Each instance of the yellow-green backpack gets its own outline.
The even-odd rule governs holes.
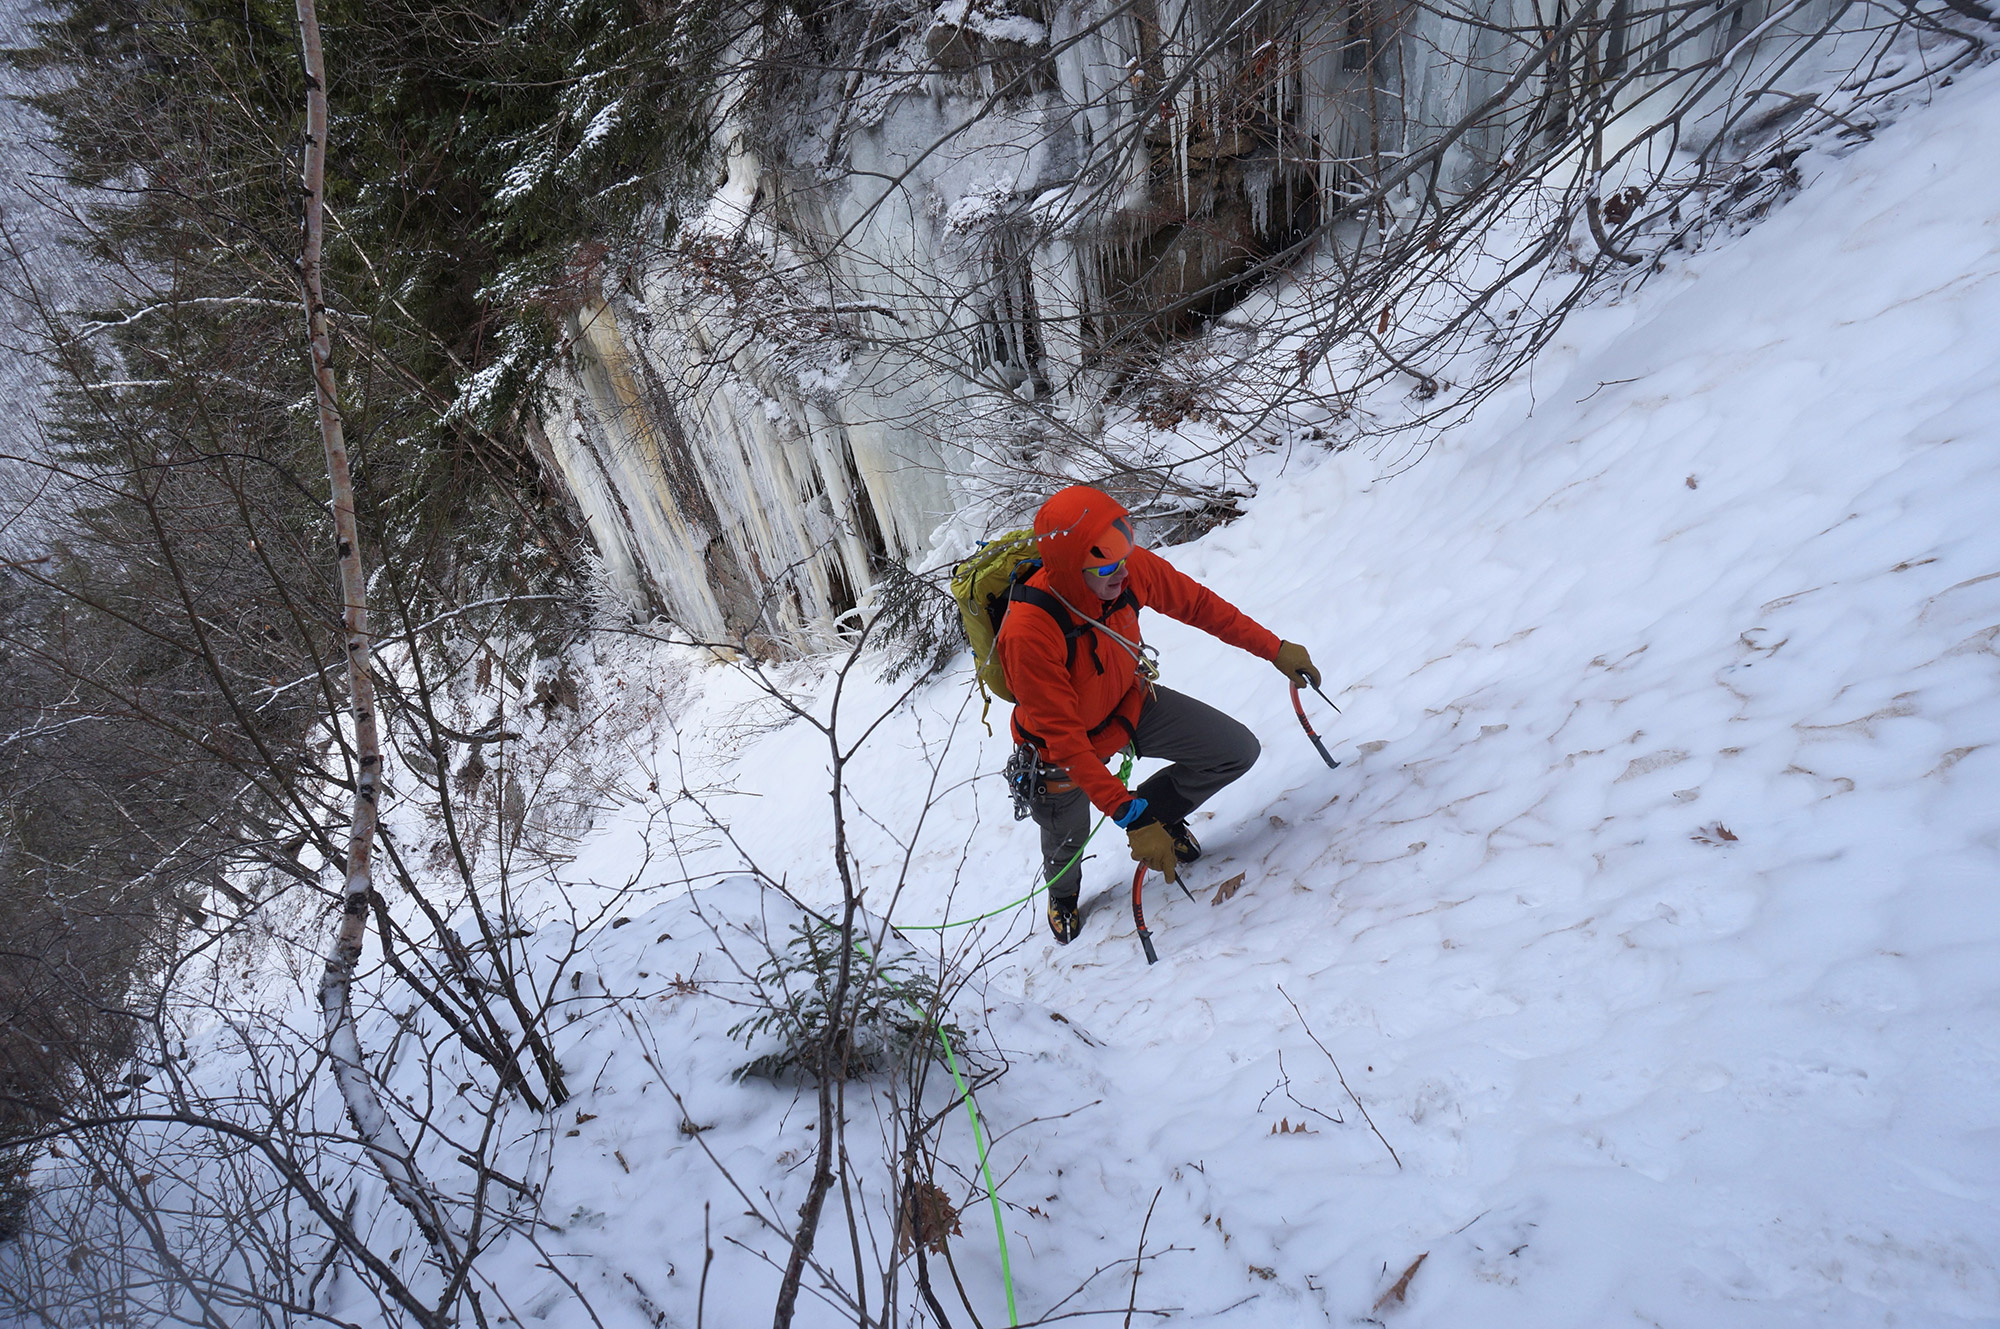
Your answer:
[[[1015,700],[1005,678],[995,647],[998,630],[1008,608],[1011,589],[1015,581],[1031,575],[1042,564],[1033,530],[1017,530],[982,543],[975,553],[955,567],[950,586],[959,609],[965,634],[974,654],[978,680],[982,689],[1011,703]]]

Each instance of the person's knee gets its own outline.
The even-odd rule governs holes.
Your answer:
[[[1227,748],[1226,768],[1229,778],[1233,780],[1249,770],[1261,756],[1261,743],[1252,731],[1232,717],[1230,721],[1231,731]]]

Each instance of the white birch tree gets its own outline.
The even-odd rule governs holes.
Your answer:
[[[372,892],[371,855],[377,824],[382,756],[372,677],[365,577],[356,518],[354,492],[334,372],[321,268],[324,233],[324,179],[329,118],[323,51],[314,0],[296,0],[307,100],[301,277],[320,430],[326,458],[335,528],[347,671],[353,720],[354,798],[339,926],[318,991],[330,1060],[351,1121],[394,1196],[413,1215],[425,1237],[449,1264],[456,1261],[451,1223],[417,1168],[411,1151],[367,1072],[353,1016],[351,989],[365,935]]]

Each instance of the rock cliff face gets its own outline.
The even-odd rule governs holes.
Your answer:
[[[1566,107],[1581,90],[1622,78],[1640,104],[1649,82],[1748,59],[1772,65],[1825,24],[1840,0],[1746,0],[1694,22],[1657,0],[1464,0],[1438,5],[1207,0],[950,0],[934,9],[864,6],[820,29],[766,33],[719,95],[727,170],[709,201],[617,281],[603,280],[571,321],[566,395],[545,423],[551,451],[597,538],[613,580],[637,610],[662,611],[699,637],[798,645],[824,638],[866,595],[884,561],[923,557],[949,514],[1008,485],[1025,494],[1070,465],[1159,345],[1198,330],[1260,280],[1334,234],[1354,239],[1505,172],[1529,136],[1569,134]],[[1436,148],[1428,170],[1359,208],[1386,166]]]

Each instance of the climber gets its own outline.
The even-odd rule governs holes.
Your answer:
[[[1241,722],[1202,702],[1158,685],[1153,649],[1142,643],[1137,610],[1151,607],[1272,663],[1288,678],[1318,684],[1321,676],[1304,647],[1280,639],[1157,555],[1137,545],[1124,508],[1100,490],[1079,484],[1057,492],[1040,508],[1033,525],[1043,566],[1015,586],[997,637],[997,651],[1016,703],[1012,723],[1016,742],[1041,766],[1028,806],[1040,829],[1051,931],[1066,945],[1080,930],[1081,853],[1093,803],[1127,833],[1133,859],[1176,881],[1178,864],[1195,862],[1202,850],[1187,826],[1188,814],[1251,767],[1260,753],[1259,741]],[[1138,755],[1174,762],[1128,792],[1103,763],[1129,742]]]

